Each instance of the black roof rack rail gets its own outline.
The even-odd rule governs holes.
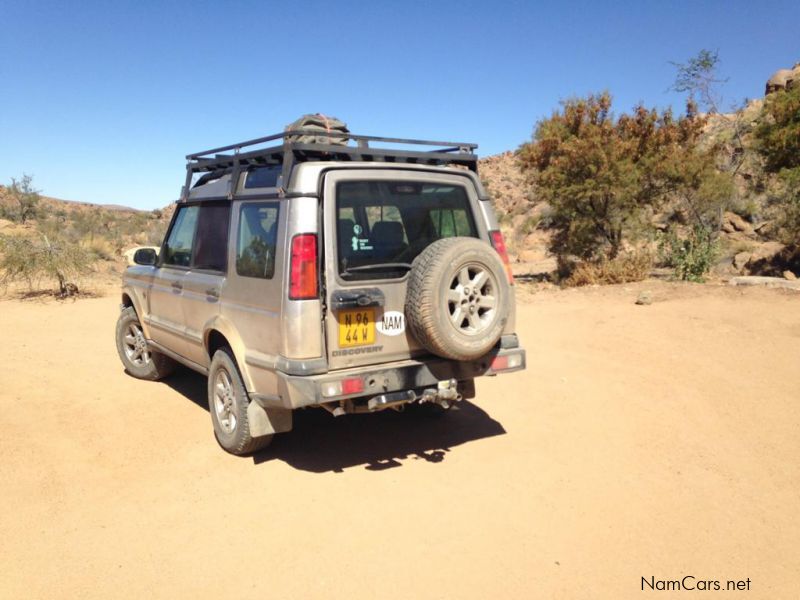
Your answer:
[[[241,170],[253,166],[282,166],[281,188],[285,185],[295,164],[310,161],[355,161],[415,164],[439,166],[446,165],[461,165],[477,173],[477,155],[473,152],[479,147],[475,143],[448,142],[369,136],[333,131],[324,133],[317,129],[296,129],[187,155],[187,167],[186,182],[181,196],[183,200],[187,200],[193,175],[197,173],[207,173],[229,168],[232,176],[229,198],[233,197]],[[303,135],[344,139],[355,141],[355,146],[338,144],[300,143],[292,139]],[[398,144],[418,147],[413,149],[381,148],[371,147],[370,142],[382,144]],[[249,147],[262,145],[274,141],[279,143],[263,148],[242,150]],[[435,148],[420,150],[419,146]]]

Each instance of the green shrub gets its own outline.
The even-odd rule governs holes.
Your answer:
[[[539,216],[531,216],[526,219],[523,223],[521,227],[521,232],[525,235],[529,234],[536,230],[536,229],[539,224],[540,220]]]
[[[712,228],[696,225],[683,235],[679,235],[675,228],[669,231],[660,239],[659,248],[663,263],[667,266],[673,268],[676,279],[698,282],[704,281],[704,277],[712,267],[719,253],[719,245],[717,233]]]

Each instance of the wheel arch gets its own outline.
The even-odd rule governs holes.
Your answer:
[[[133,308],[139,320],[146,338],[151,339],[151,332],[149,324],[147,321],[146,315],[142,305],[142,299],[135,288],[131,288],[127,286],[123,288],[121,295],[121,307],[123,310],[127,308]]]
[[[217,315],[205,325],[203,337],[203,342],[206,352],[209,366],[215,352],[221,348],[225,347],[229,348],[238,367],[247,390],[253,389],[250,374],[245,361],[245,347],[235,328],[222,315]]]

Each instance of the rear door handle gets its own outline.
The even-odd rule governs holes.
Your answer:
[[[210,288],[206,290],[206,294],[210,297],[217,299],[219,298],[220,292],[219,288]]]
[[[177,281],[171,284],[174,293],[179,293],[182,291],[183,287],[182,283],[181,283]]]
[[[385,304],[385,298],[383,292],[377,288],[362,288],[364,289],[342,290],[337,290],[332,293],[332,307],[334,310],[355,309],[369,307],[383,307]]]

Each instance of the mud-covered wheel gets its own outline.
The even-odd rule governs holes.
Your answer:
[[[414,261],[408,283],[405,312],[410,330],[420,344],[436,355],[457,360],[471,360],[485,355],[497,343],[508,320],[511,308],[511,291],[504,265],[496,251],[487,243],[474,238],[455,237],[440,240],[427,247]]]
[[[136,378],[155,381],[165,377],[173,372],[176,365],[174,361],[168,357],[149,348],[138,317],[133,307],[128,307],[121,311],[116,327],[116,346],[121,360],[127,372]]]
[[[265,447],[271,443],[273,435],[251,437],[247,413],[247,408],[250,401],[237,366],[228,347],[216,351],[210,364],[208,378],[208,403],[216,439],[222,448],[235,455],[246,455]]]

